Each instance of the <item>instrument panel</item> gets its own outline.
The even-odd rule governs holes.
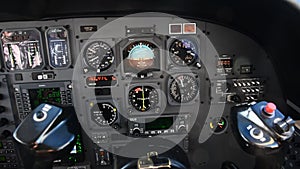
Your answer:
[[[35,28],[31,29],[15,30],[5,30],[1,32],[1,38],[2,52],[3,60],[5,64],[7,70],[12,71],[36,69],[42,68],[44,64],[43,54],[42,47],[41,36],[40,32]]]
[[[212,157],[209,147],[219,147],[222,153],[223,144],[222,140],[235,143],[231,138],[233,132],[230,126],[230,108],[234,105],[269,99],[281,103],[283,98],[275,72],[270,60],[260,46],[250,38],[236,31],[214,24],[197,20],[190,20],[165,16],[159,19],[151,17],[139,18],[131,16],[122,21],[115,18],[78,18],[53,21],[40,21],[34,26],[29,22],[0,23],[1,33],[1,75],[5,76],[5,82],[11,98],[5,97],[11,102],[7,105],[12,111],[4,113],[13,114],[16,125],[23,120],[36,106],[43,102],[56,103],[74,106],[84,134],[79,136],[85,138],[76,146],[86,150],[84,154],[88,157],[84,161],[81,155],[78,162],[72,161],[72,165],[81,165],[88,161],[87,168],[114,167],[119,169],[123,159],[117,157],[125,155],[122,149],[129,143],[144,138],[158,137],[172,141],[185,151],[191,159],[189,164],[195,168],[215,168],[223,162],[219,157],[214,164],[207,159],[201,159],[202,164],[193,159],[204,154]],[[235,148],[235,153],[241,155],[247,155],[239,148]],[[56,166],[65,166],[70,160],[62,160],[66,163],[56,163]],[[255,160],[249,156],[250,164]],[[137,158],[137,154],[131,154],[133,158]],[[247,168],[246,164],[238,164]],[[233,159],[239,157],[229,156]]]

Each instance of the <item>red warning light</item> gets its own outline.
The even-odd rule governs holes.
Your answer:
[[[135,91],[137,93],[143,90],[140,88],[136,88]]]

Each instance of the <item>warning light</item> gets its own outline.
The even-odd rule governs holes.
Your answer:
[[[143,88],[136,88],[135,91],[137,93],[143,90],[141,89]]]

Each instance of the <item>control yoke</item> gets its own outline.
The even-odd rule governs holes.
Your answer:
[[[79,132],[79,125],[74,108],[70,106],[66,107],[61,105],[57,106],[52,104],[41,104],[26,117],[19,125],[14,132],[13,136],[17,143],[21,156],[25,169],[34,169],[43,168],[45,169],[52,168],[52,162],[57,158],[65,154],[70,152],[75,144],[75,137]]]

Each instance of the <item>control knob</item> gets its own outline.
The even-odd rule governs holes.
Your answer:
[[[10,121],[6,118],[1,118],[0,121],[0,127],[2,127],[8,124],[9,122]]]
[[[6,108],[4,106],[0,106],[0,113],[1,113],[5,112]]]
[[[2,137],[7,138],[12,135],[12,132],[8,130],[4,130],[1,134]]]
[[[135,127],[132,131],[132,134],[135,136],[140,136],[141,132],[141,129],[136,127],[136,129]]]
[[[178,128],[178,132],[181,133],[187,133],[187,130],[185,125],[180,125]]]
[[[241,97],[239,95],[235,94],[233,95],[229,95],[227,99],[229,102],[237,103],[241,103]]]

